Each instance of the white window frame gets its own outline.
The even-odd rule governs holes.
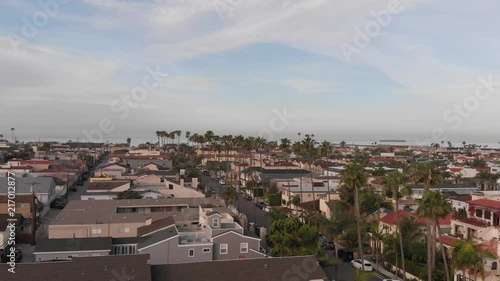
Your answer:
[[[204,248],[203,251],[203,253],[210,253],[211,251],[211,249],[209,248]]]
[[[249,243],[240,243],[240,253],[248,253],[249,249]],[[244,250],[245,248],[245,252]]]
[[[218,218],[214,218],[212,222],[212,226],[215,228],[219,228],[220,224],[220,219]]]
[[[92,228],[91,230],[91,234],[101,234],[103,233],[102,228]]]
[[[220,254],[223,255],[228,254],[228,244],[220,244]]]
[[[195,249],[189,249],[188,252],[188,257],[195,257]]]

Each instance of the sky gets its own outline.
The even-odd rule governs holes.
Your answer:
[[[219,134],[259,135],[273,141],[284,137],[297,138],[297,133],[314,134],[317,139],[348,140],[404,139],[415,142],[465,141],[472,142],[500,142],[498,130],[500,91],[499,17],[500,2],[491,0],[472,1],[458,0],[335,0],[57,0],[1,0],[0,5],[0,133],[10,140],[12,127],[18,140],[78,140],[82,141],[155,140],[157,130],[201,132],[212,130]]]

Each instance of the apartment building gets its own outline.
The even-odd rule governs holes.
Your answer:
[[[176,198],[174,199],[141,199],[119,200],[92,200],[70,201],[66,206],[51,223],[49,226],[49,238],[71,238],[112,237],[116,238],[131,237],[136,237],[138,228],[152,222],[172,216],[176,216],[176,221],[191,221],[191,218],[185,218],[184,214],[190,214],[189,209],[193,209],[196,211],[198,206],[205,207],[223,207],[221,202],[212,198]]]

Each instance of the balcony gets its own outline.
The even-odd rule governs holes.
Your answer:
[[[487,227],[491,224],[483,220],[475,218],[457,218],[456,220],[460,221],[461,222],[467,223],[478,227]]]

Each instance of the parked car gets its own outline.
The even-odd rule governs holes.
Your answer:
[[[335,248],[334,242],[332,241],[324,240],[322,241],[323,249],[326,250],[334,250]]]
[[[269,206],[264,206],[263,209],[263,211],[268,212],[269,212],[273,209]]]
[[[351,261],[351,266],[352,266],[357,269],[363,269],[362,260],[358,259],[356,259]],[[373,271],[373,268],[371,262],[367,261],[368,260],[363,260],[364,266],[364,271]]]
[[[253,199],[250,195],[246,195],[245,198],[247,201],[252,201]]]
[[[203,171],[203,173],[202,171],[203,175],[208,176],[210,175],[208,171]]]
[[[224,180],[220,179],[222,180],[219,180],[219,184],[224,185],[226,184]]]
[[[264,202],[260,201],[255,204],[256,206],[257,207],[261,209],[263,209],[266,205]]]
[[[66,205],[66,203],[60,199],[58,199],[54,200],[50,205],[50,208],[59,209],[64,209],[64,208]]]
[[[20,261],[22,261],[21,260],[23,256],[22,250],[20,248],[16,248],[12,246],[11,248],[7,248],[0,250],[1,252],[0,259],[2,263],[10,262],[9,261],[10,258],[8,256],[12,250],[13,251],[15,252],[15,261],[16,263]]]

